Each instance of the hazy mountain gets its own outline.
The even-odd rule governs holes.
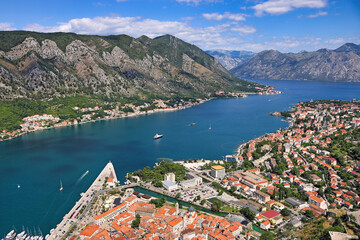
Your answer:
[[[213,57],[207,54],[197,47],[172,36],[167,35],[152,39],[145,36],[136,39],[126,35],[97,36],[91,35],[79,35],[72,33],[42,33],[19,31],[5,31],[0,33],[0,98],[7,99],[18,97],[35,97],[45,99],[54,96],[64,96],[77,94],[91,96],[95,95],[105,98],[138,97],[143,98],[154,97],[189,96],[193,97],[208,96],[219,90],[257,91],[254,87],[260,85],[235,78]]]
[[[236,67],[241,63],[249,59],[256,54],[254,52],[246,51],[239,51],[221,50],[210,50],[205,52],[215,57],[225,68],[229,70]]]
[[[254,79],[267,79],[290,80],[307,80],[336,81],[360,82],[360,46],[352,43],[347,43],[342,46],[334,50],[322,49],[313,52],[287,53],[283,53],[273,50],[268,50],[260,52],[247,61],[241,64],[230,71],[236,76],[239,77]]]

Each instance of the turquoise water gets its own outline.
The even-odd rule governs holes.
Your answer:
[[[0,236],[10,231],[13,225],[19,230],[24,226],[32,230],[40,228],[45,234],[57,224],[79,198],[79,194],[87,189],[109,160],[113,162],[119,178],[123,181],[126,172],[153,165],[158,157],[175,159],[192,158],[221,159],[224,155],[233,153],[238,145],[264,133],[287,127],[288,123],[278,118],[270,116],[269,112],[286,110],[298,102],[314,99],[344,99],[349,100],[360,97],[360,84],[289,81],[258,81],[271,85],[284,92],[284,94],[268,96],[253,96],[243,99],[226,99],[214,100],[192,108],[175,112],[154,114],[145,116],[105,121],[32,133],[13,140],[0,143]],[[152,138],[157,133],[164,134],[164,138],[154,141]],[[60,179],[65,189],[59,193]],[[81,178],[88,169],[89,173]],[[195,121],[195,126],[188,125]],[[208,129],[211,123],[212,130]],[[17,188],[18,183],[22,188]]]

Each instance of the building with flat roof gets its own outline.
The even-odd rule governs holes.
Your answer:
[[[169,191],[173,191],[178,189],[178,185],[176,183],[169,181],[162,181],[162,183],[163,187]]]
[[[219,165],[215,165],[211,167],[210,175],[215,178],[219,178],[221,179],[225,177],[225,168],[223,166]]]
[[[290,197],[285,200],[285,201],[290,204],[296,207],[297,208],[301,209],[308,206],[308,204],[307,203],[297,199],[293,197]]]
[[[265,187],[268,185],[268,181],[262,177],[252,173],[248,172],[244,172],[240,174],[242,175],[242,177],[241,182],[250,187],[255,189],[258,187]]]

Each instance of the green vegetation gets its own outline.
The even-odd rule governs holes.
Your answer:
[[[24,121],[21,120],[26,117],[38,114],[40,115],[45,114],[51,114],[55,117],[59,117],[63,120],[72,119],[79,117],[85,113],[80,112],[75,110],[72,108],[77,106],[81,108],[86,107],[104,106],[104,101],[97,99],[92,99],[88,97],[80,96],[75,97],[55,98],[49,101],[39,100],[32,100],[21,98],[16,99],[9,101],[0,101],[0,130],[12,131],[20,128],[20,124]]]
[[[283,208],[280,213],[284,216],[290,216],[291,215],[291,211],[289,209],[285,208]]]
[[[132,221],[131,227],[134,228],[138,229],[136,228],[138,228],[140,224],[141,218],[139,214],[136,214],[136,218]]]
[[[173,173],[176,175],[176,179],[177,181],[185,179],[185,175],[186,171],[184,166],[179,164],[170,162],[163,161],[153,168],[153,170],[149,167],[148,166],[143,169],[141,169],[129,174],[128,176],[139,176],[142,180],[143,181],[150,181],[154,183],[159,184],[164,179],[164,175],[168,173]]]
[[[240,213],[244,215],[245,217],[251,221],[253,221],[255,218],[255,214],[247,207],[243,208],[240,210]]]
[[[166,200],[165,198],[162,198],[158,199],[152,199],[150,200],[150,204],[154,204],[156,208],[160,208],[165,204]]]
[[[263,232],[260,238],[260,240],[273,240],[274,238],[275,237],[273,233],[266,231],[267,232]]]

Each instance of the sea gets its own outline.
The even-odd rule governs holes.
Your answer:
[[[206,159],[215,160],[222,159],[225,155],[234,153],[239,145],[263,134],[287,127],[289,123],[279,117],[270,116],[269,112],[289,110],[298,102],[323,99],[334,99],[351,100],[360,98],[360,83],[342,83],[293,81],[253,80],[260,83],[270,85],[284,93],[277,95],[256,95],[238,99],[217,99],[180,111],[164,113],[158,113],[128,118],[102,121],[74,126],[52,129],[31,133],[9,141],[0,142],[0,238],[14,228],[19,231],[25,230],[33,234],[41,232],[45,235],[61,221],[63,217],[86,190],[109,161],[113,162],[118,177],[123,183],[127,172],[154,165],[159,159],[167,158],[175,160],[184,159]],[[162,139],[152,140],[156,133],[165,135]],[[61,180],[64,190],[59,192]]]

